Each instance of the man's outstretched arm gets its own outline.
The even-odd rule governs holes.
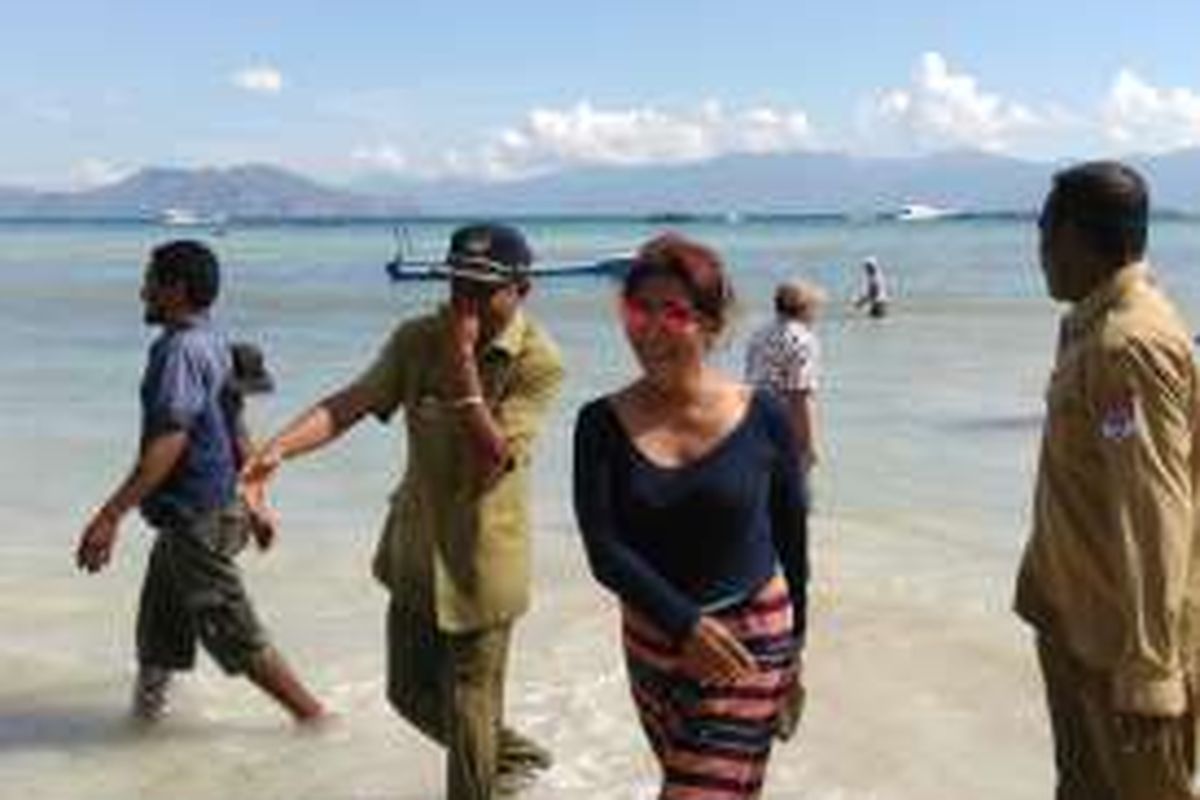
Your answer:
[[[269,481],[283,461],[320,448],[337,438],[360,421],[373,408],[373,396],[361,383],[354,383],[324,398],[294,419],[251,456],[242,471],[242,481],[249,488],[256,488]]]

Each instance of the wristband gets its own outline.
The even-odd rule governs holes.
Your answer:
[[[447,405],[453,409],[463,409],[484,404],[484,398],[478,394],[471,394],[448,401]]]

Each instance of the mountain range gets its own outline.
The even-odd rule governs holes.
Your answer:
[[[222,169],[213,168],[187,169],[154,167],[143,169],[121,181],[90,190],[73,192],[52,192],[0,188],[0,217],[40,219],[156,219],[172,213],[198,218],[272,219],[405,216],[415,213],[415,207],[399,198],[367,194],[325,186],[305,177],[277,167],[262,165],[248,165]]]
[[[483,214],[521,215],[790,214],[877,214],[915,203],[979,213],[1030,213],[1038,207],[1058,164],[1028,161],[969,150],[913,158],[864,158],[835,153],[731,155],[689,164],[585,168],[503,183],[464,180],[416,181],[385,175],[364,176],[345,188],[328,186],[278,167],[255,165],[218,169],[146,168],[117,183],[86,191],[60,192],[0,188],[0,218],[153,219],[174,208],[199,216],[239,219],[304,219]],[[1200,214],[1200,150],[1196,148],[1161,155],[1129,158],[1150,179],[1155,209]]]

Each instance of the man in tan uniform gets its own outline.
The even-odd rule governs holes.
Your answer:
[[[529,603],[530,561],[528,482],[532,440],[564,373],[559,355],[547,334],[519,308],[528,291],[531,250],[515,228],[487,223],[461,227],[452,237],[446,266],[450,277],[450,302],[435,312],[400,323],[371,366],[346,387],[323,400],[285,427],[247,466],[243,478],[260,488],[283,460],[327,444],[370,413],[385,421],[403,409],[408,449],[405,474],[393,497],[373,569],[391,595],[387,624],[388,698],[399,713],[446,749],[449,800],[486,800],[550,764],[547,751],[502,724],[504,677],[512,625]]]
[[[1116,162],[1093,162],[1058,173],[1039,220],[1041,260],[1050,296],[1073,305],[1062,321],[1055,364],[1046,395],[1046,416],[1033,511],[1033,528],[1018,578],[1015,609],[1035,630],[1054,737],[1059,800],[1113,800],[1190,798],[1195,761],[1197,608],[1200,603],[1200,565],[1196,540],[1197,380],[1189,332],[1144,263],[1149,197],[1139,174]]]

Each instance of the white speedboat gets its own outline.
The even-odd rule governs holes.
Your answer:
[[[195,226],[203,223],[204,221],[198,214],[190,209],[173,207],[163,209],[160,213],[159,219],[162,224],[170,226]]]
[[[217,227],[223,227],[228,221],[228,217],[225,213],[201,214],[191,209],[179,207],[168,207],[161,211],[158,218],[160,223],[167,226],[182,227],[210,226]]]
[[[945,218],[954,216],[958,214],[957,210],[924,204],[909,204],[901,207],[893,216],[895,220],[908,222],[917,221],[925,221]]]

